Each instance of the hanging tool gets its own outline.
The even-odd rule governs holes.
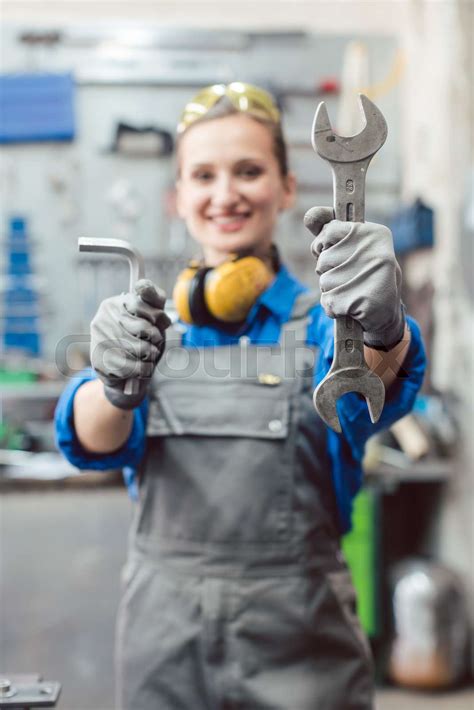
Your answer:
[[[118,254],[126,257],[129,263],[130,271],[130,276],[129,291],[133,292],[136,282],[140,279],[144,278],[145,270],[143,256],[130,243],[124,240],[80,237],[78,240],[79,251],[83,252],[106,253]],[[126,380],[124,387],[124,394],[129,395],[135,395],[138,391],[139,383],[136,379]]]
[[[354,136],[343,137],[336,134],[331,126],[325,103],[321,102],[316,110],[312,130],[312,145],[317,154],[329,163],[333,173],[334,211],[336,220],[364,222],[365,212],[365,181],[367,169],[371,159],[384,143],[387,135],[387,125],[382,113],[365,95],[359,94],[360,106],[366,121],[364,129]],[[336,432],[342,432],[336,408],[336,401],[347,392],[357,392],[365,396],[371,420],[374,424],[379,419],[385,401],[385,388],[381,379],[369,369],[364,356],[363,330],[360,324],[349,316],[335,318],[334,335],[334,357],[330,370],[314,392],[314,404],[322,419]]]

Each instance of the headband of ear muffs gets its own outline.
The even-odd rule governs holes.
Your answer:
[[[242,323],[257,299],[270,284],[274,278],[274,274],[262,260],[254,256],[237,256],[214,268],[203,266],[193,262],[179,275],[173,293],[173,299],[180,319],[187,323],[199,325],[229,325]],[[277,255],[275,264],[278,268],[279,263]]]

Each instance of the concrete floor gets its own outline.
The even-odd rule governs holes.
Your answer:
[[[113,710],[113,642],[115,613],[118,601],[120,568],[124,558],[130,511],[127,497],[123,490],[94,488],[85,490],[3,492],[0,498],[0,570],[2,593],[0,604],[0,672],[38,672],[48,679],[62,681],[63,691],[58,710]],[[408,693],[393,689],[383,689],[378,693],[377,710],[474,710],[474,690],[468,689],[455,693],[432,695]]]
[[[435,694],[417,693],[392,689],[382,689],[377,692],[377,703],[376,710],[474,710],[474,690],[471,688],[466,688],[456,692],[449,692],[441,694]]]

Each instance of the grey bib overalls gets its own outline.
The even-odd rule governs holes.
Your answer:
[[[297,299],[289,322],[282,328],[281,345],[256,347],[244,342],[236,346],[185,349],[170,339],[153,381],[139,500],[131,529],[129,558],[123,574],[123,591],[117,630],[118,707],[130,710],[366,710],[372,707],[372,665],[368,646],[354,611],[354,595],[346,565],[339,550],[325,431],[312,403],[315,350],[305,345],[308,312],[315,302],[315,294],[304,294]]]

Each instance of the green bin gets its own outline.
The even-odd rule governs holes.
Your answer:
[[[377,566],[379,533],[378,526],[378,506],[376,492],[369,488],[363,488],[354,500],[353,529],[342,539],[342,548],[350,569],[357,595],[357,611],[363,628],[368,636],[375,637],[379,633],[378,576]]]

